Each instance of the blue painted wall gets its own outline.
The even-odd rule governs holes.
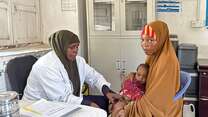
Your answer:
[[[206,26],[208,26],[208,0],[206,2]]]

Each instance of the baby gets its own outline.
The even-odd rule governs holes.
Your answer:
[[[118,100],[118,102],[114,104],[113,105],[111,109],[112,115],[112,117],[123,117],[125,116],[124,109],[123,109],[125,105],[126,105],[131,101],[139,100],[142,96],[144,93],[145,86],[146,80],[147,74],[148,76],[149,66],[146,64],[141,64],[137,67],[137,71],[135,72],[130,73],[125,79],[122,85],[122,88],[120,93],[123,97],[122,99]]]
[[[128,101],[134,101],[141,98],[144,93],[146,78],[148,74],[149,66],[146,64],[140,64],[137,68],[137,72],[133,72],[128,75],[125,79],[122,85],[122,89],[121,90],[120,95],[124,96]]]

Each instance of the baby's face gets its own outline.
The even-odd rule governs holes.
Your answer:
[[[146,68],[140,67],[139,67],[136,73],[135,78],[135,79],[139,81],[143,84],[146,82],[147,72],[145,69]]]

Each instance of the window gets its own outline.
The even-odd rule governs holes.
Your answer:
[[[29,43],[41,42],[40,35],[40,27],[39,8],[39,0],[0,0],[0,28],[1,26],[0,33],[0,46],[10,46],[22,44]]]

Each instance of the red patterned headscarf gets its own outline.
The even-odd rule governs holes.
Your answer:
[[[142,38],[144,34],[145,35],[146,35],[155,39],[156,39],[156,34],[153,30],[151,26],[147,25],[145,25],[142,31],[141,36]]]

